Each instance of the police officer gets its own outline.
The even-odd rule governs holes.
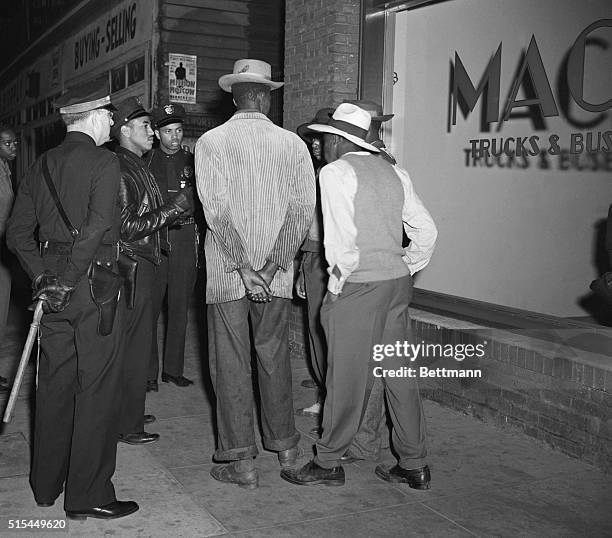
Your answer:
[[[159,293],[154,303],[158,319],[164,297],[167,293],[168,312],[162,376],[162,382],[171,382],[180,387],[190,386],[194,382],[184,376],[184,355],[189,302],[193,294],[197,276],[197,245],[198,235],[194,215],[180,218],[169,227],[169,250],[166,280],[159,279],[157,289]],[[155,135],[159,141],[159,147],[152,150],[145,158],[149,169],[156,178],[164,201],[170,200],[181,188],[194,187],[194,161],[193,154],[181,148],[185,110],[180,104],[166,104],[153,110],[153,120],[155,128]],[[157,347],[157,335],[155,330],[153,341],[154,348],[149,367],[148,390],[158,391],[157,377],[159,369]]]
[[[139,509],[134,501],[117,501],[111,478],[115,470],[118,430],[120,377],[123,309],[118,307],[111,330],[101,331],[101,317],[91,292],[88,276],[94,265],[105,266],[111,278],[116,277],[119,233],[118,195],[120,172],[116,155],[99,147],[106,142],[113,122],[108,88],[95,83],[76,87],[59,98],[56,103],[67,130],[66,140],[40,157],[20,184],[13,212],[8,222],[7,241],[33,281],[34,297],[43,300],[44,312],[41,323],[41,349],[36,396],[35,423],[30,481],[38,506],[52,506],[64,488],[64,506],[68,517],[78,519],[89,517],[108,519],[125,516]],[[106,291],[112,308],[117,307],[118,288]],[[45,170],[57,196],[57,201],[45,179]],[[40,246],[34,237],[37,227]],[[71,235],[69,225],[79,232]],[[69,223],[61,216],[60,205]]]

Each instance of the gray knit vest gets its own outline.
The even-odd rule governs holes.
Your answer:
[[[357,269],[348,277],[348,282],[366,282],[396,279],[410,274],[407,265],[401,258],[405,254],[402,245],[402,211],[404,203],[404,190],[400,179],[390,163],[374,155],[347,154],[341,158],[349,163],[356,173],[357,181],[357,188],[354,201],[354,221],[357,231],[356,244],[359,250],[359,263]]]

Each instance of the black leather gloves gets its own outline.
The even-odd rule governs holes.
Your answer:
[[[36,277],[33,283],[33,300],[43,300],[43,313],[55,313],[63,311],[68,305],[74,288],[61,283],[57,276],[47,270]]]
[[[171,200],[172,204],[181,210],[181,216],[192,216],[194,213],[194,191],[192,186],[188,184],[177,192],[176,196]]]

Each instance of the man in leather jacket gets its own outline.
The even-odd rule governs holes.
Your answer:
[[[179,218],[192,214],[193,198],[191,189],[181,189],[175,196],[164,203],[155,179],[149,171],[141,157],[152,148],[154,137],[149,114],[135,97],[130,97],[118,104],[112,133],[120,145],[117,150],[121,171],[119,194],[121,210],[121,238],[122,260],[137,263],[136,278],[125,288],[133,290],[133,294],[124,293],[128,304],[128,312],[125,328],[125,348],[123,364],[123,387],[121,417],[119,427],[119,440],[131,444],[144,444],[153,442],[160,438],[158,434],[144,432],[144,422],[154,422],[155,416],[144,414],[148,366],[153,348],[153,325],[157,322],[153,313],[153,298],[159,273],[166,269],[168,248],[167,227]]]

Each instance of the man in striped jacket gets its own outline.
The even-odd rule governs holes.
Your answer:
[[[307,148],[298,136],[273,124],[266,116],[270,108],[270,92],[283,84],[271,81],[271,66],[264,61],[236,60],[233,73],[219,78],[221,89],[232,93],[237,111],[226,123],[205,133],[196,143],[195,160],[197,187],[209,229],[205,243],[207,278],[208,329],[210,370],[217,403],[218,444],[214,460],[228,463],[212,467],[212,478],[251,489],[258,487],[258,477],[254,462],[257,451],[254,434],[249,317],[257,360],[257,375],[261,404],[261,421],[264,448],[277,452],[281,468],[295,465],[299,435],[294,424],[288,340],[289,302],[292,296],[294,257],[307,231],[314,213],[315,197],[314,171]]]

